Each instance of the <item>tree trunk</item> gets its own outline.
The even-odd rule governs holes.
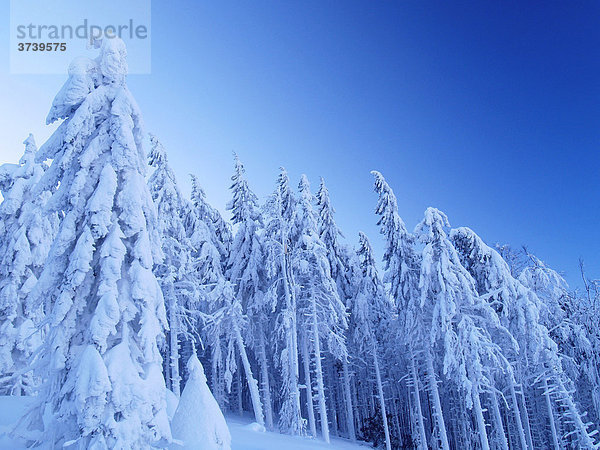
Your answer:
[[[473,402],[473,407],[476,419],[476,422],[478,430],[479,438],[482,450],[490,450],[489,443],[487,435],[485,422],[481,405],[478,386],[474,385],[472,394]]]
[[[560,450],[560,446],[558,438],[554,416],[552,408],[552,402],[550,396],[549,390],[546,377],[543,375],[542,386],[544,391],[544,395],[546,402],[546,406],[548,411],[548,415],[552,437],[553,446],[556,450]]]
[[[243,416],[243,397],[242,378],[241,371],[239,368],[239,358],[238,361],[238,369],[236,372],[236,389],[237,399],[238,413],[242,418]]]
[[[180,388],[180,383],[181,379],[179,371],[179,344],[178,342],[179,326],[176,310],[176,302],[175,295],[170,288],[171,293],[170,297],[169,314],[170,342],[170,371],[171,391],[179,398],[181,393]]]
[[[509,450],[509,448],[505,433],[499,404],[496,392],[494,390],[490,395],[491,404],[492,408],[492,414],[494,422],[495,434],[494,440],[496,441],[498,447],[504,450]]]
[[[419,385],[419,379],[418,374],[416,368],[414,352],[411,347],[410,351],[411,373],[413,384],[414,400],[416,408],[417,415],[417,419],[418,433],[420,441],[418,445],[419,450],[427,450],[427,441],[423,418],[423,416],[420,398]]]
[[[253,375],[243,339],[239,330],[236,326],[235,332],[238,349],[243,365],[248,387],[250,392],[255,419],[261,426],[265,425],[258,385],[258,383]]]
[[[264,399],[263,404],[265,411],[265,421],[267,429],[273,430],[274,426],[273,417],[273,408],[270,389],[269,372],[262,324],[259,324],[259,361],[261,373],[261,385]]]
[[[304,336],[302,340],[302,357],[304,368],[304,381],[306,386],[307,406],[309,427],[311,436],[316,437],[317,435],[316,428],[316,424],[314,412],[314,408],[312,386],[310,368],[310,356],[307,343],[308,337]]]
[[[434,410],[433,415],[437,425],[439,435],[440,443],[442,450],[450,450],[443,414],[436,377],[433,365],[433,361],[430,348],[426,352],[428,386],[429,388],[429,392],[433,405]]]
[[[529,448],[530,449],[534,449],[530,423],[529,416],[527,408],[525,393],[524,387],[521,383],[521,397],[520,395],[521,403],[521,411],[522,409],[524,427]]]
[[[569,416],[576,431],[579,441],[579,445],[584,448],[597,448],[595,441],[588,431],[586,425],[582,420],[582,416],[578,413],[577,408],[571,396],[560,379],[558,381],[558,388],[562,398],[562,403],[567,409]]]
[[[515,418],[516,425],[519,436],[519,440],[522,450],[527,450],[528,447],[522,422],[521,417],[519,405],[516,394],[514,386],[514,380],[512,376],[509,379],[509,384],[510,394],[513,405],[513,411]]]
[[[226,403],[225,405],[224,380],[220,358],[222,354],[220,347],[220,342],[216,342],[211,349],[212,357],[212,366],[211,383],[212,385],[211,390],[221,410],[225,411]]]
[[[333,360],[325,356],[323,357],[324,363],[324,382],[325,386],[328,386],[329,395],[329,399],[326,397],[328,408],[328,415],[329,423],[331,426],[330,431],[330,435],[339,436],[338,419],[337,411],[341,409],[339,402],[338,388],[339,382],[339,376]]]
[[[287,238],[284,230],[282,230],[281,237],[281,245],[282,247],[281,260],[282,277],[286,306],[291,316],[286,338],[286,345],[288,352],[289,378],[289,395],[292,399],[290,406],[293,411],[289,432],[295,435],[301,435],[303,432],[303,423],[300,406],[300,394],[298,384],[299,373],[298,366],[298,357],[296,311],[295,293],[293,291],[293,286],[290,286],[291,274],[285,251]]]
[[[316,301],[313,296],[311,299],[312,307],[312,323],[314,343],[314,349],[316,372],[316,378],[319,401],[319,412],[323,437],[326,443],[330,443],[329,431],[329,427],[327,415],[327,409],[323,379],[323,373],[321,360],[320,337],[319,339],[318,319],[316,305]]]
[[[342,361],[343,366],[344,388],[345,399],[346,407],[346,416],[348,431],[349,438],[352,442],[356,441],[356,435],[354,423],[354,418],[350,385],[350,376],[348,368],[348,362],[345,360]]]
[[[386,450],[391,450],[391,442],[388,423],[386,409],[385,400],[381,377],[376,345],[373,342],[373,355],[377,386],[384,431],[386,446]]]

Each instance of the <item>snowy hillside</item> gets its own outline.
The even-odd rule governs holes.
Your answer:
[[[350,443],[346,440],[338,439],[333,439],[330,445],[318,440],[262,431],[257,424],[239,417],[229,416],[227,422],[232,438],[232,450],[309,450],[316,449],[343,450],[356,450],[370,448],[370,446]],[[14,424],[25,411],[30,400],[26,397],[20,397],[0,396],[0,450],[24,450],[26,447],[7,437],[6,433],[10,432]]]

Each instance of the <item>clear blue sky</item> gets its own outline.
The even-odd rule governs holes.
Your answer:
[[[223,210],[232,167],[231,151],[236,151],[245,163],[251,184],[262,199],[272,191],[280,164],[287,168],[295,185],[301,173],[308,174],[316,191],[320,175],[327,179],[339,222],[352,245],[359,230],[367,232],[382,255],[373,212],[376,200],[369,170],[381,170],[397,194],[401,215],[410,229],[419,221],[425,208],[432,205],[446,211],[453,226],[469,226],[489,243],[527,244],[534,253],[564,274],[572,285],[578,285],[577,260],[584,257],[591,275],[600,275],[600,2],[554,2],[307,1],[297,2],[165,2],[154,0],[152,15],[152,74],[131,76],[128,84],[143,110],[148,130],[162,138],[185,191],[189,191],[187,173],[194,172],[202,179],[210,201]],[[21,142],[31,129],[44,139],[52,129],[42,126],[52,99],[64,80],[64,76],[9,76],[7,57],[0,61],[1,134],[0,161],[10,160],[21,153]],[[9,46],[5,28],[0,31],[2,45]],[[8,18],[7,0],[2,14]]]

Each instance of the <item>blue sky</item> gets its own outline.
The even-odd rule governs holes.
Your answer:
[[[578,257],[584,257],[590,274],[600,278],[600,74],[600,2],[367,2],[333,1],[273,2],[154,2],[152,12],[152,74],[130,76],[129,86],[142,108],[148,130],[161,137],[184,190],[189,193],[188,172],[198,174],[212,203],[222,210],[227,200],[233,150],[245,163],[250,184],[262,199],[272,191],[279,166],[286,166],[295,186],[301,173],[308,174],[316,191],[320,175],[326,178],[340,225],[352,245],[359,230],[367,232],[381,256],[381,244],[375,223],[371,169],[381,170],[397,194],[401,216],[412,229],[429,205],[446,211],[453,226],[469,226],[489,243],[525,244],[542,259],[565,274],[571,285],[578,285]],[[42,142],[53,129],[44,126],[45,116],[65,77],[50,75],[10,75],[7,57],[0,61],[0,138],[0,162],[15,160],[22,151],[21,141],[33,130]],[[8,31],[2,26],[0,40],[8,48]],[[8,2],[4,0],[2,14],[8,19]]]

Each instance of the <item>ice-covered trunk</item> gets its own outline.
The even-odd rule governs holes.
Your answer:
[[[170,377],[171,385],[170,387],[173,393],[179,398],[181,393],[180,386],[181,377],[179,371],[179,341],[178,343],[179,325],[176,310],[177,307],[176,300],[172,287],[169,291],[170,295],[169,302],[169,316],[170,338]]]
[[[323,379],[323,372],[321,358],[321,354],[319,332],[319,327],[316,303],[314,296],[311,296],[312,312],[312,326],[315,363],[315,372],[317,387],[319,406],[319,413],[323,437],[326,443],[330,443],[329,431],[329,427],[327,415],[327,409],[324,384]]]
[[[560,446],[557,433],[555,420],[552,407],[552,402],[546,377],[544,376],[542,380],[542,387],[545,399],[548,415],[552,438],[552,442],[555,450],[560,450]]]
[[[421,404],[419,386],[419,379],[418,374],[416,368],[414,352],[412,348],[410,350],[411,378],[412,377],[414,400],[416,411],[417,417],[417,421],[418,433],[420,441],[418,445],[419,450],[425,450],[427,447],[427,442],[426,435],[423,418],[423,414]]]
[[[352,382],[352,387],[354,411],[354,415],[357,423],[362,424],[364,420],[363,407],[362,409],[360,400],[364,397],[359,383],[357,383],[357,379],[362,379],[362,370],[358,377],[353,377]]]
[[[307,408],[308,419],[311,436],[316,437],[316,425],[314,411],[313,397],[311,376],[310,369],[310,358],[307,341],[308,337],[305,335],[301,341],[302,343],[302,357],[304,369],[304,382],[306,386]]]
[[[488,450],[490,449],[487,435],[485,422],[481,405],[480,399],[479,388],[476,383],[473,387],[472,395],[473,401],[473,410],[475,415],[476,421],[479,437],[480,443],[482,450]]]
[[[300,405],[300,394],[298,384],[299,372],[298,365],[297,326],[295,296],[290,285],[291,273],[285,252],[281,252],[280,262],[283,276],[282,277],[286,308],[290,315],[290,323],[286,333],[286,345],[288,353],[288,364],[289,378],[288,382],[289,390],[288,394],[292,399],[289,406],[293,411],[293,418],[291,418],[291,429],[287,430],[292,434],[302,434],[303,429]],[[281,237],[281,249],[287,248],[287,236],[284,229],[282,230]]]
[[[385,438],[386,446],[386,450],[391,450],[391,443],[386,409],[385,400],[380,370],[378,357],[377,352],[377,347],[373,341],[372,345],[374,368],[375,368],[376,380],[379,398],[380,407],[382,418]]]
[[[508,442],[507,441],[502,420],[502,416],[497,396],[497,393],[494,391],[490,393],[490,398],[492,411],[492,415],[494,423],[494,440],[497,447],[503,450],[509,450]]]
[[[512,375],[509,379],[509,386],[510,394],[513,406],[513,413],[515,417],[515,422],[519,439],[520,445],[522,450],[527,450],[528,448],[522,421],[521,416],[519,404],[515,390],[514,381]]]
[[[523,384],[521,384],[520,407],[522,415],[524,427],[525,434],[527,441],[529,449],[534,449],[530,423],[526,400],[525,390]]]
[[[259,336],[258,340],[259,350],[259,361],[261,373],[261,384],[263,395],[263,403],[265,414],[265,422],[267,429],[271,430],[274,428],[273,415],[273,408],[270,389],[269,370],[265,346],[265,342],[262,323],[259,323]]]
[[[583,448],[599,448],[593,437],[587,430],[587,425],[582,420],[582,415],[579,413],[571,395],[564,385],[564,383],[559,379],[557,383],[557,389],[560,396],[560,401],[562,405],[566,410],[566,412],[571,420],[574,430],[578,437],[579,441],[579,445]]]
[[[211,391],[213,394],[222,411],[226,409],[224,380],[220,358],[222,353],[220,347],[221,344],[219,340],[211,350],[212,355],[211,376]]]
[[[324,373],[324,385],[329,387],[328,388],[329,399],[326,398],[328,407],[328,419],[331,426],[330,431],[330,435],[339,436],[338,419],[337,411],[341,410],[341,407],[339,403],[338,387],[339,383],[339,375],[332,358],[323,355],[324,367],[323,371]]]
[[[241,371],[237,369],[236,374],[236,387],[235,392],[237,396],[237,401],[238,413],[242,418],[244,414],[243,405],[243,395],[242,378]],[[239,368],[239,357],[237,363]]]
[[[433,365],[433,358],[430,349],[426,349],[426,354],[428,387],[433,409],[433,415],[436,423],[440,445],[442,450],[448,450],[450,449],[447,435],[439,393],[436,376]]]
[[[251,399],[256,422],[263,426],[265,425],[258,384],[253,375],[243,339],[239,329],[236,325],[235,330],[235,335],[239,353],[243,365],[248,387],[250,392]]]
[[[356,435],[354,423],[354,416],[353,412],[351,392],[350,387],[350,375],[347,360],[343,360],[344,393],[346,408],[346,416],[348,432],[348,436],[351,441],[356,441]]]
[[[392,405],[394,409],[393,420],[396,433],[397,436],[401,436],[402,432],[400,424],[399,419],[401,412],[398,406],[398,402],[394,398],[392,401]],[[410,397],[409,399],[409,409],[410,407]]]

